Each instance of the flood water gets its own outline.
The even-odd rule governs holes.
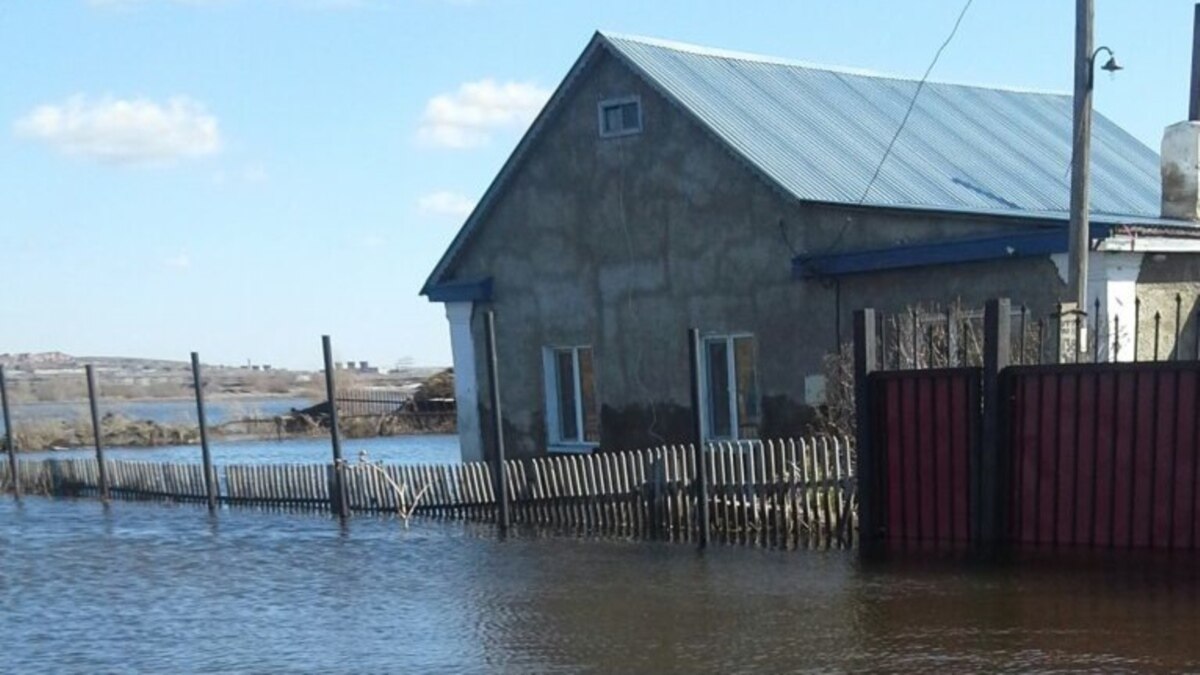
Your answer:
[[[784,552],[720,546],[701,556],[685,545],[519,534],[501,542],[487,526],[416,520],[408,530],[388,517],[354,517],[345,528],[324,516],[233,509],[211,519],[198,507],[28,498],[20,505],[0,499],[0,672],[224,671],[279,672],[771,672],[862,669],[896,671],[1196,670],[1200,665],[1196,564],[1132,564],[981,569],[958,563],[911,562],[863,569],[849,552]]]

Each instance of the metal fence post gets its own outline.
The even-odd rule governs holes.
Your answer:
[[[346,495],[341,446],[341,438],[336,396],[336,387],[330,335],[323,335],[322,342],[327,398],[330,408],[330,428],[333,463],[330,497],[331,510],[341,518],[346,520],[350,513],[348,500]]]
[[[13,489],[14,499],[20,502],[21,496],[21,489],[18,463],[16,459],[14,435],[12,426],[4,365],[0,365],[0,406],[2,410],[5,429],[5,447],[7,452]]]
[[[109,498],[109,491],[107,471],[103,449],[102,432],[98,408],[97,391],[94,366],[87,363],[85,370],[94,440],[95,452],[98,465],[98,475],[100,498],[106,502]]]
[[[199,357],[197,352],[191,352],[191,361],[197,408],[198,420],[207,503],[209,511],[216,513],[218,499],[208,439],[206,419],[206,413]]]
[[[972,448],[972,522],[976,543],[981,553],[988,557],[995,555],[1004,531],[1004,511],[1001,507],[1007,487],[1007,480],[1003,474],[1007,468],[1006,421],[1001,374],[1011,361],[1011,305],[1007,298],[988,300],[985,306],[984,321],[984,365],[982,377],[982,421],[979,447]]]
[[[879,463],[873,446],[872,427],[873,423],[868,376],[877,369],[876,316],[874,309],[860,309],[854,313],[854,383],[856,414],[856,447],[859,460],[857,482],[859,517],[859,539],[860,555],[866,559],[878,557],[881,552],[881,511]]]
[[[509,526],[509,508],[507,488],[507,469],[503,433],[503,420],[501,406],[495,331],[495,322],[494,311],[488,310],[485,314],[485,323],[489,392],[492,411],[494,450],[492,461],[492,473],[493,487],[497,502],[497,525],[501,534],[506,534]]]
[[[709,495],[709,480],[703,433],[703,419],[704,415],[701,376],[701,361],[702,355],[699,330],[693,328],[688,330],[689,362],[692,410],[693,414],[693,432],[695,443],[693,450],[696,470],[696,495],[698,532],[697,537],[697,548],[703,550],[710,540]]]

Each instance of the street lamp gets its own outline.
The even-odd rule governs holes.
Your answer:
[[[1076,24],[1072,168],[1071,173],[1070,216],[1068,240],[1068,302],[1074,305],[1074,312],[1086,312],[1087,296],[1088,254],[1090,246],[1088,214],[1089,208],[1089,178],[1092,102],[1095,63],[1102,51],[1110,57],[1100,68],[1112,74],[1121,69],[1112,50],[1104,46],[1093,50],[1093,0],[1076,0]]]

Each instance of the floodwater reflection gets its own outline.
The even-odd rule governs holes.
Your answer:
[[[983,568],[953,562],[905,560],[862,568],[850,552],[785,552],[719,545],[701,556],[686,545],[536,536],[519,532],[500,542],[488,527],[416,520],[407,530],[390,518],[357,517],[346,528],[324,515],[225,510],[212,520],[201,507],[117,502],[107,510],[96,502],[29,498],[20,506],[0,501],[0,671],[107,671],[574,672],[585,670],[628,672],[726,672],[865,669],[894,671],[1116,669],[1195,670],[1199,664],[1196,564],[1189,560],[1115,557],[1067,563],[1039,561]]]

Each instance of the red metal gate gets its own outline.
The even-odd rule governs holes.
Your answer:
[[[1009,407],[1011,489],[1007,508],[1009,541],[1019,547],[1050,545],[1125,548],[1195,549],[1200,539],[1197,512],[1200,502],[1197,486],[1200,455],[1199,414],[1200,362],[1185,362],[1012,367],[1004,370],[1003,383]]]
[[[871,389],[874,457],[878,458],[877,473],[882,542],[888,551],[915,550],[966,546],[973,532],[971,497],[978,490],[977,460],[980,426],[980,370],[976,368],[953,368],[949,369],[878,372],[870,374],[868,385]]]
[[[970,348],[956,354],[955,319],[948,313],[940,334],[925,326],[914,312],[907,323],[894,321],[886,336],[871,309],[855,313],[856,412],[858,416],[860,538],[866,558],[880,553],[971,545],[973,552],[990,557],[1007,549],[1026,550],[1042,547],[1113,549],[1200,550],[1200,303],[1195,310],[1193,360],[1182,360],[1184,322],[1181,296],[1176,298],[1174,345],[1162,351],[1161,314],[1155,313],[1150,351],[1141,350],[1137,302],[1130,353],[1153,355],[1153,362],[1100,363],[1103,352],[1116,359],[1122,352],[1118,316],[1108,324],[1097,308],[1091,331],[1084,332],[1084,319],[1060,309],[1051,332],[1043,319],[1029,332],[1024,309],[1014,334],[1011,305],[1004,299],[989,301],[984,312],[982,348],[971,368],[915,370],[926,364],[972,363]],[[1047,344],[1056,361],[1072,358],[1069,364],[1007,366],[1010,362],[1036,363],[1047,355]],[[914,370],[876,372],[888,363]]]

